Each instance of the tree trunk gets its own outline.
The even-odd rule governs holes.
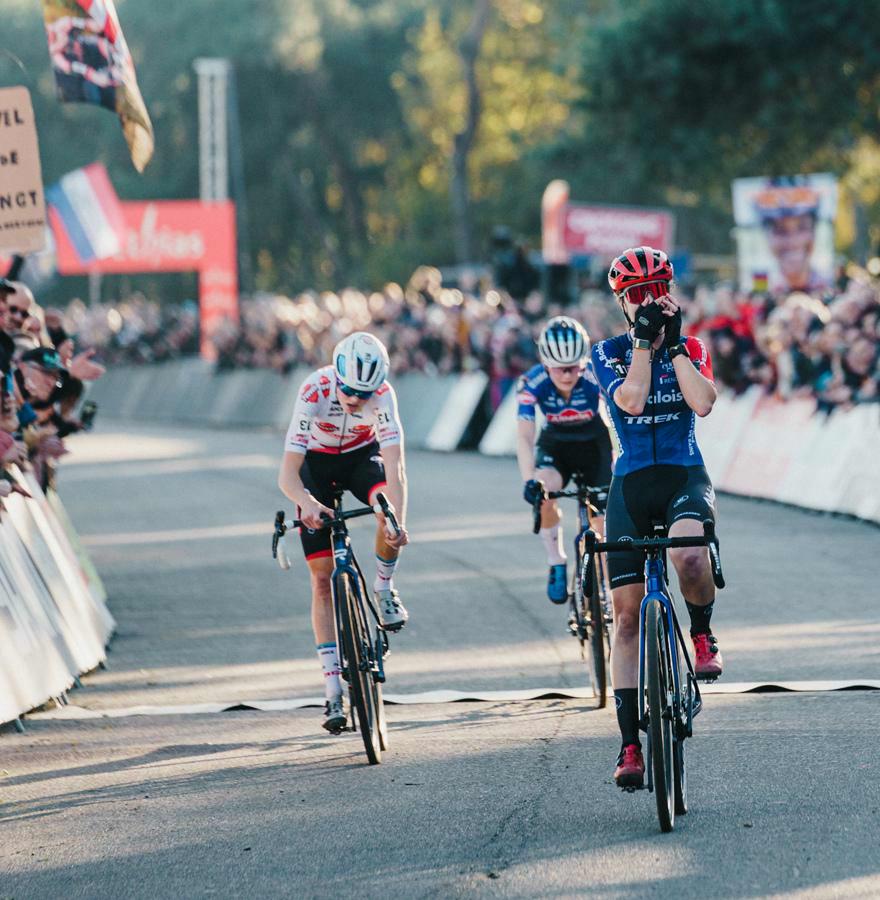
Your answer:
[[[465,128],[454,136],[451,183],[451,200],[456,261],[460,264],[473,261],[473,247],[468,168],[468,158],[477,134],[481,111],[481,98],[476,76],[476,65],[482,40],[487,27],[492,8],[492,0],[475,0],[473,15],[469,26],[459,45],[459,54],[462,60],[467,89],[467,110]]]

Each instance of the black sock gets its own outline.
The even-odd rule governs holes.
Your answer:
[[[697,606],[685,601],[690,618],[691,625],[689,630],[692,636],[711,633],[710,622],[714,606],[714,601],[705,606]]]
[[[615,690],[616,712],[623,745],[634,744],[641,746],[639,738],[638,713],[638,692],[636,688]]]

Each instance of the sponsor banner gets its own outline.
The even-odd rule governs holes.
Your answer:
[[[46,195],[50,208],[50,216],[55,232],[63,232],[76,253],[81,263],[86,264],[115,255],[121,251],[127,230],[120,203],[103,164],[95,163],[64,175],[60,181],[47,189]]]
[[[632,207],[587,205],[574,203],[566,207],[564,225],[564,245],[570,255],[598,256],[610,259],[629,247],[644,245],[670,251],[674,241],[674,216],[669,211]]]
[[[736,179],[731,183],[736,231],[739,283],[742,290],[781,293],[797,290],[811,292],[824,290],[832,286],[834,278],[834,226],[837,209],[838,189],[836,176],[824,173],[776,178],[761,177]]]
[[[41,0],[51,63],[54,72],[58,99],[62,102],[83,102],[98,105],[115,112],[119,117],[134,167],[141,173],[152,157],[154,144],[152,124],[140,92],[131,55],[119,22],[113,0]]]
[[[36,125],[29,92],[25,87],[18,86],[0,89],[0,253],[27,255],[45,249],[46,213]]]
[[[173,201],[121,202],[126,231],[121,250],[116,255],[84,264],[64,232],[55,231],[58,248],[58,269],[61,275],[80,275],[95,272],[109,274],[123,273],[199,271],[200,323],[203,355],[210,356],[214,350],[209,339],[225,321],[238,322],[238,289],[235,208],[232,202]]]

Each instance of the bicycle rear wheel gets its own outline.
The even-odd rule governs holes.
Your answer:
[[[352,703],[352,715],[356,714],[367,757],[370,764],[380,764],[382,751],[378,710],[381,697],[377,695],[378,686],[369,670],[368,639],[358,614],[356,588],[347,574],[338,575],[335,582],[336,600],[338,605],[342,647]]]
[[[589,624],[590,668],[593,687],[597,702],[597,708],[605,708],[607,703],[607,649],[605,645],[605,634],[604,611],[599,592],[597,566],[591,566],[592,575],[591,584],[584,586],[585,591],[589,589],[589,595],[582,596],[584,618]]]
[[[648,723],[654,791],[661,830],[666,833],[673,829],[675,813],[672,712],[669,696],[671,681],[664,607],[659,601],[651,601],[645,610],[645,678],[648,706]]]

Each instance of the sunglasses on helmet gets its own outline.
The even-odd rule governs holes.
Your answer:
[[[669,295],[669,283],[666,281],[656,281],[631,286],[620,294],[627,302],[640,305],[649,299],[656,299]]]
[[[344,384],[340,384],[340,389],[343,394],[349,397],[355,397],[359,399],[366,400],[370,399],[375,392],[371,391],[358,390],[350,387]]]

